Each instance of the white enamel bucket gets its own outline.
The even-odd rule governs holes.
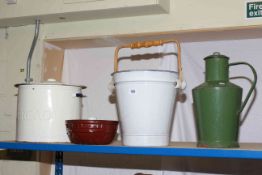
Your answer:
[[[20,84],[16,85],[18,88],[18,98],[17,121],[17,141],[40,142],[69,142],[66,132],[65,120],[80,119],[81,116],[82,100],[83,95],[81,90],[87,87],[81,86],[61,84],[56,82],[46,82],[48,83],[30,84]]]
[[[117,47],[115,54],[115,67],[113,77],[116,90],[118,113],[119,111],[119,118],[121,130],[122,141],[123,145],[132,146],[167,146],[170,141],[170,133],[172,124],[177,91],[178,88],[184,88],[185,84],[182,79],[182,71],[180,53],[180,44],[175,40],[171,40],[165,41],[161,40],[159,41],[153,41],[133,43],[129,45]],[[154,70],[140,70],[118,71],[118,53],[121,48],[135,48],[148,47],[162,45],[168,42],[173,42],[177,43],[178,49],[178,74],[174,71]]]

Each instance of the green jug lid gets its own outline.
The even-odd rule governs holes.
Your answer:
[[[208,56],[204,58],[204,60],[214,58],[219,58],[228,59],[230,58],[224,55],[220,54],[220,52],[214,52],[213,54]]]

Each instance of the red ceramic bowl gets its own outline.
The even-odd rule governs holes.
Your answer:
[[[71,142],[77,144],[90,144],[101,145],[110,144],[113,140],[116,134],[117,129],[118,121],[104,120],[66,120],[66,124],[67,134],[68,135]]]

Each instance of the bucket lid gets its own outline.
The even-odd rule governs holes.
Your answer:
[[[33,85],[52,85],[67,86],[71,86],[80,87],[81,89],[85,89],[88,87],[81,85],[76,85],[66,84],[59,82],[54,79],[48,79],[47,81],[40,83],[34,83],[30,84],[24,83],[15,84],[15,87],[18,87],[22,85],[30,85],[28,86]]]

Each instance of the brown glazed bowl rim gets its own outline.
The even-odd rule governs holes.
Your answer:
[[[86,124],[102,124],[100,123],[107,124],[116,124],[120,123],[116,120],[95,120],[81,119],[78,119],[74,120],[67,120],[65,121],[67,125],[68,124],[77,124],[81,123]]]

